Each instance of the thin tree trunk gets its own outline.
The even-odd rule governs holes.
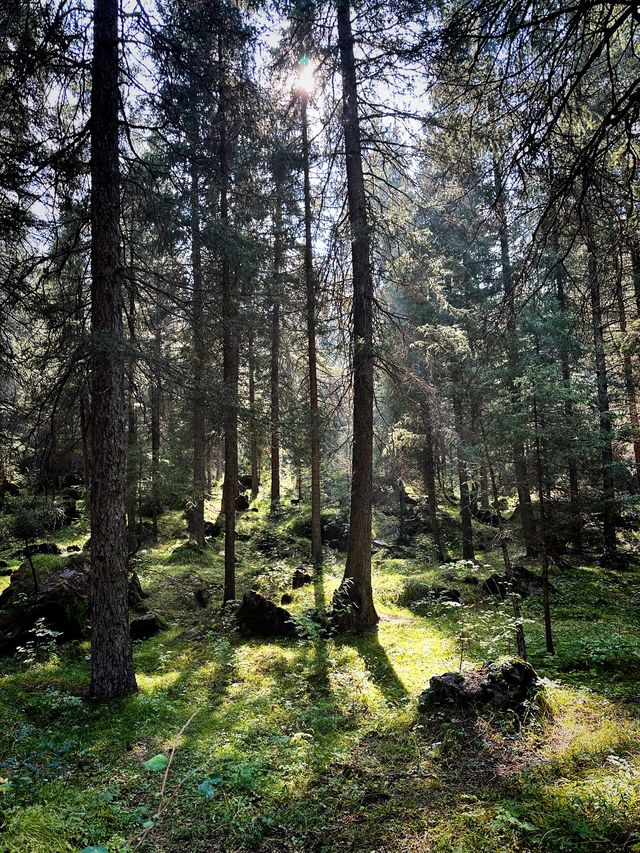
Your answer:
[[[200,185],[199,166],[195,151],[191,159],[190,213],[191,219],[191,254],[193,287],[192,298],[192,327],[194,354],[193,369],[193,433],[192,437],[193,451],[193,487],[191,521],[191,535],[201,547],[205,545],[204,526],[206,443],[204,380],[205,376],[206,351],[204,335],[204,301],[202,271],[200,213]],[[196,131],[196,142],[200,134]]]
[[[607,368],[605,352],[599,271],[597,256],[597,247],[593,233],[593,228],[589,206],[585,203],[582,209],[585,228],[585,237],[588,255],[588,279],[591,307],[598,408],[599,414],[599,428],[601,448],[601,467],[603,499],[603,541],[605,554],[612,555],[616,550],[615,501],[615,485],[613,471],[612,425],[609,401]]]
[[[423,478],[424,490],[427,496],[428,512],[432,535],[438,559],[444,560],[444,553],[442,545],[440,529],[437,513],[437,505],[436,482],[434,458],[433,426],[430,406],[427,400],[423,400],[421,409],[425,435],[423,450]]]
[[[537,400],[534,394],[533,403],[535,438],[536,460],[538,494],[540,505],[540,527],[542,547],[542,570],[543,604],[546,649],[548,654],[554,654],[554,646],[550,605],[550,592],[549,573],[550,561],[547,522],[546,501],[544,482],[544,473],[541,450],[540,433],[540,424],[538,414]]]
[[[83,483],[85,490],[88,490],[91,480],[91,467],[89,445],[89,429],[84,393],[81,392],[80,401],[80,422],[82,449],[83,467]]]
[[[307,116],[307,96],[303,93],[301,102],[302,118],[304,192],[305,240],[304,267],[305,271],[308,359],[311,461],[311,558],[316,567],[322,564],[321,502],[320,479],[320,425],[319,416],[316,349],[316,304],[312,241],[308,127]]]
[[[221,264],[221,277],[223,304],[223,335],[224,427],[225,467],[223,488],[225,512],[225,545],[224,602],[235,599],[235,570],[236,500],[238,496],[238,405],[239,351],[236,294],[231,271],[229,253],[223,241]],[[220,218],[226,233],[229,225],[228,190],[229,184],[229,154],[227,144],[227,126],[226,122],[227,96],[223,71],[220,92],[219,124],[220,140],[219,156],[220,166]],[[219,63],[222,70],[224,61],[222,37],[218,38]]]
[[[490,477],[493,498],[494,512],[497,517],[500,532],[499,536],[504,565],[510,588],[510,597],[514,619],[516,643],[518,654],[523,660],[527,660],[527,652],[526,641],[522,619],[519,597],[514,588],[514,580],[513,567],[510,557],[508,545],[508,532],[505,528],[500,506],[499,493],[494,469],[491,463],[484,429],[481,424],[481,430],[486,461]]]
[[[455,395],[453,401],[455,427],[458,438],[457,465],[460,494],[460,513],[462,532],[463,559],[474,560],[475,556],[473,541],[470,486],[468,468],[463,456],[465,434],[462,410],[462,403],[460,397]]]
[[[248,345],[249,351],[248,355],[249,381],[249,444],[251,476],[251,491],[252,499],[256,499],[259,489],[258,443],[255,404],[255,363],[254,340],[253,330],[249,334]]]
[[[91,514],[91,696],[97,699],[108,699],[127,695],[137,690],[129,631],[126,522],[124,509],[126,464],[124,370],[122,343],[122,286],[120,258],[120,207],[118,133],[119,90],[118,27],[118,0],[95,0],[91,94],[91,282],[92,384],[91,440],[92,454]]]
[[[626,347],[623,351],[623,371],[626,395],[629,412],[629,417],[632,433],[632,439],[634,454],[636,481],[640,489],[640,421],[638,413],[638,403],[635,382],[631,357]],[[627,331],[627,325],[622,282],[620,282],[617,292],[617,300],[620,329],[624,336]]]
[[[524,442],[522,438],[519,422],[522,418],[522,406],[518,396],[516,380],[518,376],[520,357],[516,332],[515,295],[510,253],[507,216],[502,177],[497,154],[494,148],[493,155],[493,165],[501,260],[502,281],[507,313],[507,388],[511,403],[511,408],[515,423],[514,436],[512,443],[512,450],[520,513],[527,551],[530,555],[535,552],[537,541],[535,520],[531,499],[528,471]]]
[[[280,500],[280,410],[279,387],[280,349],[280,295],[283,260],[282,231],[282,203],[280,181],[280,175],[276,167],[274,171],[275,192],[273,277],[271,327],[270,384],[271,408],[270,412],[271,470],[271,481],[270,502],[272,511]]]
[[[571,453],[568,460],[569,491],[570,511],[572,519],[572,535],[574,546],[578,552],[582,550],[582,529],[579,507],[579,494],[577,461],[575,455]],[[560,358],[563,384],[566,396],[564,407],[566,421],[568,425],[572,425],[574,417],[573,404],[571,397],[571,374],[566,334],[563,332],[560,343]],[[552,233],[552,247],[554,254],[555,269],[556,291],[559,308],[564,317],[567,317],[567,304],[564,286],[566,271],[560,257],[559,239],[556,229]]]
[[[160,420],[161,388],[159,370],[161,343],[160,330],[156,329],[154,340],[154,358],[151,383],[151,462],[152,494],[152,532],[154,541],[158,541],[158,517],[160,509],[159,457],[160,451]]]
[[[373,600],[371,573],[372,484],[374,376],[373,340],[373,280],[370,259],[370,238],[364,182],[358,108],[357,80],[349,0],[337,0],[337,14],[343,101],[343,117],[349,215],[352,247],[353,302],[353,441],[349,539],[345,571],[342,583],[334,598],[335,623],[341,630],[363,630],[376,624],[378,619]]]
[[[137,528],[136,515],[138,478],[136,461],[138,440],[137,431],[137,423],[135,407],[135,360],[133,352],[136,338],[135,299],[135,289],[132,271],[129,282],[129,308],[127,317],[129,337],[129,356],[127,364],[127,409],[128,417],[127,440],[127,526],[129,531],[135,535]]]

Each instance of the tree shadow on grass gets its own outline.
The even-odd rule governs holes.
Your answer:
[[[356,648],[373,680],[381,691],[388,702],[397,702],[407,699],[410,695],[397,673],[383,646],[380,641],[378,627],[351,639],[352,645]],[[341,642],[350,642],[346,638]]]

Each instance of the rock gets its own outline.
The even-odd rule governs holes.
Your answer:
[[[204,533],[205,537],[210,538],[215,538],[221,534],[223,529],[221,525],[216,522],[206,521],[204,523]]]
[[[34,590],[30,565],[26,560],[11,575],[11,582],[0,596],[0,654],[8,654],[27,641],[36,621],[42,619],[49,629],[59,632],[59,641],[88,638],[89,634],[90,568],[90,557],[85,551],[62,557],[55,566],[37,567],[39,585],[38,592]],[[133,573],[129,583],[129,596],[140,603],[140,595],[144,597],[137,574]]]
[[[313,582],[313,576],[305,571],[304,565],[295,568],[292,580],[292,587],[294,590],[300,588],[305,585]]]
[[[322,539],[324,544],[341,552],[346,552],[348,545],[348,532],[344,523],[339,519],[323,521],[322,530]]]
[[[297,498],[293,498],[290,500],[290,504],[293,505],[298,505],[300,504],[300,500]]]
[[[235,508],[237,512],[241,512],[249,509],[250,503],[249,498],[243,494],[239,494],[235,501]]]
[[[148,613],[142,616],[134,618],[130,623],[130,636],[132,640],[144,640],[153,637],[166,627],[164,620],[155,613]]]
[[[296,626],[290,613],[286,610],[276,605],[271,601],[253,590],[247,590],[244,595],[236,616],[239,633],[247,637],[289,637],[296,636]]]
[[[259,512],[259,508],[255,506],[253,507],[251,507],[251,511],[256,513]]]
[[[242,474],[244,475],[239,475],[238,479],[238,483],[239,491],[243,491],[252,487],[252,478],[251,474]]]
[[[144,601],[148,596],[142,588],[139,577],[135,571],[132,571],[129,576],[128,595],[128,602],[130,608],[137,612],[144,612],[148,609],[144,603]]]
[[[487,662],[479,668],[461,673],[450,672],[434,676],[430,680],[428,688],[423,691],[418,700],[419,711],[425,713],[438,706],[447,706],[454,705],[458,707],[485,706],[490,705],[501,710],[511,709],[518,712],[527,701],[534,698],[540,687],[538,676],[532,666],[519,658],[511,658],[501,661]]]
[[[479,585],[479,580],[477,576],[473,575],[467,575],[462,578],[462,583],[469,585]]]
[[[71,545],[66,547],[66,549],[68,553],[76,553],[81,551],[80,547],[76,545]]]
[[[34,590],[31,568],[27,560],[12,573],[10,583],[0,596],[0,654],[12,653],[18,645],[24,645],[38,620],[43,620],[47,628],[59,632],[61,641],[88,637],[90,591],[89,560],[87,555],[75,555],[62,560],[54,567],[48,566],[45,573],[40,567],[36,569],[38,576],[38,592]]]
[[[522,597],[526,597],[533,594],[542,594],[543,589],[541,577],[523,566],[514,563],[512,567],[513,579],[513,591]],[[506,573],[493,573],[482,584],[482,590],[503,600],[509,592],[509,579]],[[550,583],[550,591],[555,592],[556,588]]]
[[[279,602],[283,605],[291,604],[293,600],[293,596],[289,593],[284,593],[281,597],[281,602]]]
[[[211,594],[208,588],[204,585],[199,587],[194,590],[194,597],[199,606],[203,608],[206,608],[210,602],[211,598]]]

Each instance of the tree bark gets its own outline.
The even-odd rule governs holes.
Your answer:
[[[307,96],[303,93],[301,103],[302,123],[304,194],[305,244],[304,262],[306,294],[309,394],[311,462],[311,560],[317,566],[322,565],[321,504],[320,477],[320,428],[318,398],[316,345],[316,303],[312,240],[311,215],[311,200],[309,166],[309,149],[307,111]]]
[[[120,196],[118,130],[119,91],[118,22],[118,0],[95,0],[91,92],[91,294],[92,373],[91,378],[91,437],[92,457],[91,512],[91,696],[97,699],[109,699],[133,693],[137,688],[133,666],[128,616],[128,585],[125,505],[125,411],[122,312],[122,273],[120,259]]]
[[[579,506],[579,493],[577,461],[574,454],[570,453],[568,460],[569,491],[570,511],[572,519],[572,535],[574,546],[578,552],[582,550],[582,529]],[[567,343],[567,337],[564,330],[560,342],[560,355],[562,379],[566,397],[564,405],[565,416],[568,425],[573,424],[573,403],[571,399],[571,373]],[[564,284],[566,272],[560,257],[559,240],[557,230],[552,231],[552,248],[554,253],[556,292],[559,308],[564,317],[567,317],[567,304]]]
[[[456,394],[453,399],[454,419],[456,432],[458,437],[457,464],[460,495],[460,513],[462,532],[463,559],[474,560],[475,556],[473,541],[473,535],[471,505],[471,494],[467,464],[463,456],[465,433],[461,398]]]
[[[531,498],[527,463],[524,442],[521,435],[522,406],[518,396],[516,381],[519,370],[520,356],[516,332],[515,295],[510,253],[506,205],[501,172],[497,154],[494,148],[493,155],[494,181],[501,256],[501,267],[503,288],[507,313],[507,386],[514,423],[514,436],[512,442],[512,451],[521,520],[527,551],[530,555],[535,552],[537,543],[536,527]]]
[[[422,419],[424,427],[425,437],[423,448],[423,478],[424,490],[426,494],[431,531],[438,559],[444,560],[444,553],[442,545],[440,529],[437,513],[436,479],[434,457],[433,427],[431,409],[429,402],[425,399],[422,403]]]
[[[613,470],[612,421],[610,410],[602,312],[600,277],[597,254],[598,249],[593,232],[593,226],[589,204],[585,202],[582,209],[586,245],[587,249],[588,279],[591,308],[592,329],[594,344],[594,360],[595,364],[601,452],[601,468],[603,503],[603,541],[605,554],[612,555],[616,550],[615,502],[615,484]]]
[[[238,496],[238,402],[239,356],[236,290],[231,272],[229,253],[225,239],[222,244],[221,277],[223,304],[223,360],[224,410],[223,414],[225,461],[223,496],[225,511],[225,543],[224,602],[235,599],[235,570],[236,500]],[[229,226],[228,190],[229,186],[229,156],[227,138],[227,96],[224,70],[224,58],[222,36],[218,38],[219,62],[221,73],[219,119],[220,146],[219,151],[220,185],[220,216],[226,238]]]
[[[257,498],[259,488],[258,442],[255,403],[255,363],[254,340],[253,329],[249,334],[248,344],[249,398],[249,445],[251,477],[251,494],[253,499]]]
[[[373,280],[370,257],[370,240],[363,171],[358,105],[357,79],[354,55],[354,42],[351,25],[349,0],[337,0],[337,17],[342,84],[343,114],[349,219],[351,231],[353,291],[353,435],[350,519],[347,559],[343,580],[334,597],[334,623],[341,630],[363,630],[376,624],[378,619],[373,600],[371,573],[372,482],[374,377],[373,338]]]
[[[279,385],[280,349],[280,311],[281,279],[283,263],[282,226],[282,202],[279,170],[275,167],[274,172],[275,194],[273,276],[271,325],[270,382],[270,435],[271,451],[270,455],[271,477],[270,503],[273,510],[280,500],[280,410]]]
[[[206,359],[203,282],[202,273],[200,209],[200,177],[196,151],[191,156],[190,171],[190,224],[191,234],[192,296],[193,372],[193,410],[192,414],[193,474],[193,485],[191,523],[190,527],[192,536],[200,546],[204,546],[204,515],[206,472],[206,441],[204,384]],[[200,132],[196,130],[192,143],[196,148]]]
[[[160,451],[160,422],[161,388],[160,365],[161,342],[160,329],[156,328],[154,339],[150,405],[151,411],[151,469],[152,491],[152,532],[154,541],[158,541],[158,517],[160,509],[159,457]]]
[[[640,489],[640,421],[638,413],[638,403],[631,356],[625,347],[622,355],[624,380],[629,414],[629,418],[632,434],[632,441],[634,453],[635,469],[635,479]],[[620,282],[617,291],[617,300],[620,330],[624,336],[627,331],[627,325],[622,282]]]
[[[537,483],[540,506],[540,527],[542,550],[542,570],[543,604],[546,650],[548,654],[554,654],[554,646],[550,605],[550,585],[549,580],[550,554],[547,523],[546,500],[544,482],[544,471],[542,459],[540,435],[540,422],[536,397],[534,396],[533,402],[536,458]]]
[[[126,499],[127,525],[129,531],[135,534],[137,529],[136,513],[137,507],[138,474],[136,461],[138,440],[137,431],[137,423],[135,407],[135,363],[134,350],[136,337],[135,302],[135,289],[132,271],[129,278],[129,308],[127,316],[129,339],[129,355],[127,363],[127,491]]]

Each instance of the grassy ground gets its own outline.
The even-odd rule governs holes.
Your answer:
[[[511,651],[508,612],[461,579],[473,572],[467,565],[438,568],[418,546],[413,557],[389,559],[384,549],[374,556],[374,581],[380,620],[378,631],[358,638],[323,639],[308,616],[310,609],[326,607],[341,576],[342,560],[329,550],[323,577],[293,594],[291,608],[309,628],[306,639],[279,642],[247,641],[233,632],[233,614],[221,614],[222,560],[220,543],[202,555],[174,552],[185,532],[178,514],[163,517],[161,542],[140,555],[139,575],[151,595],[149,605],[168,619],[169,629],[134,648],[139,694],[114,705],[94,706],[82,700],[89,672],[87,643],[65,645],[34,664],[17,658],[0,662],[0,850],[17,853],[57,853],[92,846],[110,851],[369,851],[527,851],[640,850],[640,725],[637,700],[640,642],[638,635],[638,574],[615,574],[587,565],[552,577],[558,589],[553,605],[558,653],[552,660],[544,655],[540,604],[530,599],[524,603],[531,660],[542,675],[550,679],[546,687],[547,710],[524,722],[454,715],[418,718],[416,699],[431,675]],[[253,538],[239,543],[238,588],[254,587],[279,599],[309,544],[291,534],[298,508],[273,521],[259,502],[259,512],[243,513],[238,528]],[[397,599],[412,579],[461,588],[466,606],[398,606]],[[163,773],[145,769],[144,762],[159,754],[169,755],[176,746],[162,797]],[[214,604],[201,610],[192,597],[197,575],[212,587]],[[263,555],[255,545],[265,530],[281,538],[277,556]],[[64,532],[64,545],[84,542],[88,531],[81,524]],[[489,552],[476,572],[482,578],[499,565],[497,553]],[[387,532],[380,516],[377,535]]]

